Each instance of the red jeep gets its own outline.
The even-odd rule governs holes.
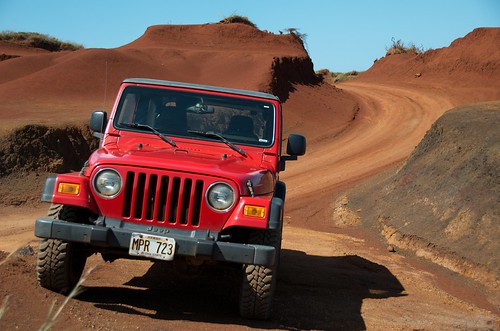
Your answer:
[[[80,172],[57,175],[47,178],[41,200],[52,203],[48,216],[36,220],[35,235],[40,238],[37,266],[37,275],[40,286],[66,294],[77,284],[87,259],[91,254],[100,253],[106,262],[121,258],[139,258],[157,261],[170,261],[181,270],[193,270],[205,263],[216,262],[243,264],[239,305],[241,317],[265,319],[270,316],[280,251],[286,186],[279,178],[279,172],[285,168],[285,162],[305,153],[306,145],[304,136],[292,134],[288,137],[287,155],[281,155],[282,129],[282,110],[280,100],[275,96],[260,92],[148,79],[126,79],[122,84],[109,120],[105,111],[96,111],[91,115],[90,126],[101,145],[90,157]]]

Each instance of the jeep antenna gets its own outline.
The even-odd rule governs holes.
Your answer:
[[[107,89],[108,71],[108,62],[106,59],[105,64],[105,68],[104,91],[103,109],[105,108],[106,104],[107,93]]]

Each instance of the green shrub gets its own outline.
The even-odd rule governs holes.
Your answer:
[[[0,33],[0,40],[8,41],[17,44],[30,47],[44,49],[53,52],[69,50],[72,51],[84,48],[83,45],[70,42],[64,42],[57,39],[53,37],[43,34],[32,32],[20,32],[4,31]]]
[[[350,71],[345,73],[335,72],[331,72],[327,69],[322,69],[315,72],[318,76],[322,77],[323,80],[332,83],[338,83],[347,80],[355,78],[359,73],[358,71]]]

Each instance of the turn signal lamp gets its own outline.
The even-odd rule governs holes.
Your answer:
[[[245,205],[244,208],[244,215],[247,216],[251,217],[264,218],[265,216],[266,209],[265,207],[249,205]]]
[[[74,195],[78,195],[80,191],[80,186],[79,184],[71,183],[66,183],[62,182],[64,183],[59,183],[58,188],[58,193]]]

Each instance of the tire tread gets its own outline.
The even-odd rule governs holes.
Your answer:
[[[239,307],[241,316],[245,318],[266,320],[269,319],[272,311],[272,306],[276,284],[276,279],[278,260],[274,265],[270,267],[250,264],[243,266],[243,278],[241,283]],[[249,242],[257,244],[270,245],[276,247],[278,256],[281,245],[281,231],[265,230],[267,231],[252,231],[249,238]]]
[[[36,266],[37,280],[42,287],[61,293],[68,293],[77,283],[83,271],[86,260],[86,256],[80,255],[75,251],[75,243],[67,242],[57,239],[50,239],[44,238],[39,240],[39,247]],[[49,209],[48,216],[57,219],[73,222],[81,221],[83,217],[80,209],[70,206],[57,205],[53,204]]]

